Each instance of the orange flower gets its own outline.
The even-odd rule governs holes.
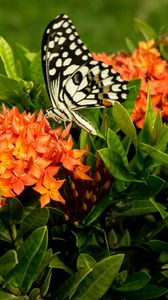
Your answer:
[[[80,165],[81,157],[87,152],[84,150],[72,149],[74,150],[68,150],[64,153],[63,154],[60,160],[61,161],[63,166],[67,169],[71,171],[72,171]]]
[[[9,179],[4,178],[0,178],[0,195],[4,197],[14,197],[15,195],[12,191],[11,181],[10,177]]]
[[[154,47],[155,41],[152,39],[146,42],[143,41],[139,42],[139,47],[135,49],[129,56],[121,52],[115,55],[107,56],[105,53],[99,54],[92,53],[95,60],[101,60],[105,63],[113,66],[116,71],[120,73],[124,80],[128,80],[136,78],[141,78],[141,85],[139,93],[135,102],[134,109],[131,117],[138,127],[142,128],[146,109],[147,90],[148,80],[150,80],[151,100],[153,105],[156,112],[160,108],[164,122],[168,122],[167,109],[168,85],[168,63],[162,59],[159,51]]]
[[[5,171],[7,169],[12,169],[14,166],[14,164],[12,160],[12,152],[14,151],[10,150],[5,150],[2,152],[0,152],[0,174],[2,175]]]
[[[73,149],[73,141],[69,133],[71,127],[70,123],[63,131],[61,128],[55,129],[51,129],[49,123],[45,118],[41,110],[37,117],[35,116],[37,115],[24,112],[20,114],[17,108],[13,107],[10,111],[2,104],[2,112],[0,115],[0,192],[4,200],[1,204],[5,202],[5,197],[12,197],[15,195],[19,196],[27,186],[34,186],[35,184],[34,190],[38,191],[41,195],[40,200],[42,206],[43,206],[50,202],[50,199],[64,203],[65,201],[61,196],[58,190],[62,185],[65,179],[63,177],[67,173],[65,169],[68,169],[68,176],[75,176],[82,179],[87,179],[91,178],[86,173],[89,169],[89,167],[82,165],[82,156],[86,151],[75,149]],[[58,173],[60,168],[61,179]]]
[[[53,177],[52,177],[46,173],[44,176],[44,178],[40,180],[33,189],[39,193],[41,194],[40,200],[41,206],[42,208],[50,202],[50,199],[61,202],[64,204],[65,202],[65,200],[63,199],[58,191],[58,190],[62,185],[64,182],[64,180],[60,180],[58,181]]]
[[[93,179],[85,173],[88,172],[90,168],[89,166],[80,165],[76,168],[75,169],[73,173],[75,179],[91,180]]]
[[[34,185],[37,181],[34,177],[29,174],[27,174],[27,162],[22,160],[18,161],[14,169],[13,170],[13,175],[11,181],[12,184],[12,188],[16,195],[19,195],[24,190],[25,186],[29,186]]]
[[[13,155],[17,158],[19,159],[23,159],[25,160],[27,156],[28,150],[28,145],[25,139],[25,138],[20,135],[19,135],[17,139],[16,138],[15,146],[13,151]]]

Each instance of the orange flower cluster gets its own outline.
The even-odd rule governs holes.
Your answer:
[[[89,170],[89,167],[82,164],[81,158],[86,151],[84,150],[72,149],[73,145],[72,137],[69,133],[71,127],[70,123],[63,131],[61,128],[55,129],[51,129],[49,124],[41,111],[36,118],[36,114],[25,113],[24,111],[21,115],[16,107],[14,107],[10,110],[3,105],[2,106],[2,112],[0,115],[0,185],[1,207],[4,202],[6,197],[14,197],[20,195],[26,186],[33,186],[33,189],[40,194],[40,199],[41,207],[43,207],[50,202],[50,199],[64,203],[65,201],[58,190],[61,187],[65,180],[65,176],[60,178],[58,174],[59,169],[62,167],[66,174],[72,174],[74,178],[78,178],[86,180],[92,179],[85,173]]]
[[[136,99],[134,109],[131,117],[133,121],[140,129],[142,126],[146,110],[147,88],[149,79],[150,81],[151,100],[156,113],[160,108],[162,115],[162,117],[165,122],[168,122],[168,103],[167,99],[168,95],[168,63],[162,59],[160,53],[154,46],[155,41],[152,39],[147,42],[139,41],[139,47],[135,49],[129,56],[120,51],[116,56],[115,54],[108,56],[104,53],[99,54],[93,53],[93,58],[96,60],[100,60],[107,64],[112,65],[115,70],[120,73],[124,80],[128,80],[136,78],[141,78],[141,85],[140,90]]]

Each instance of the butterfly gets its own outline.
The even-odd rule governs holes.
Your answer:
[[[88,120],[78,113],[78,110],[84,108],[88,108],[112,106],[115,101],[123,102],[126,98],[128,93],[127,84],[113,68],[99,61],[95,61],[89,51],[80,38],[72,22],[67,15],[61,14],[49,23],[44,33],[42,43],[42,64],[45,82],[49,97],[51,101],[52,107],[47,110],[46,116],[53,119],[59,123],[68,121],[70,122],[74,121],[79,126],[94,135],[96,135],[96,131],[93,126]]]

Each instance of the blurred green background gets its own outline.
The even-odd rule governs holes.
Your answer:
[[[158,32],[159,32],[162,25],[164,29],[164,32],[168,31],[168,0],[68,0],[0,0],[0,34],[10,43],[20,43],[27,47],[33,51],[40,51],[42,34],[46,26],[50,21],[54,17],[61,13],[65,13],[69,15],[77,29],[81,37],[90,50],[98,52],[105,51],[109,54],[125,47],[125,37],[128,37],[136,41],[138,37],[134,29],[134,17],[138,18],[146,22]]]

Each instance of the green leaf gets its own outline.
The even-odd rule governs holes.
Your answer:
[[[163,128],[162,117],[161,118],[161,113],[162,112],[158,111],[155,119],[154,125],[152,131],[152,143],[153,145],[157,144],[160,137],[161,132]]]
[[[15,223],[19,223],[21,221],[23,214],[23,207],[20,201],[16,198],[7,198],[4,205],[3,206],[0,210],[0,214],[3,218],[3,219],[8,221],[8,222],[12,224]]]
[[[161,164],[168,164],[168,154],[164,153],[165,152],[160,151],[153,147],[147,144],[143,143],[141,145],[142,149],[145,153],[149,155],[157,162]]]
[[[28,69],[30,62],[27,58],[26,55],[29,51],[27,48],[22,45],[17,43],[15,46],[14,50],[15,64],[15,68],[17,69],[17,73],[19,77],[25,79],[29,79],[28,74]]]
[[[127,47],[129,51],[130,52],[134,51],[135,47],[136,48],[134,44],[130,39],[126,37],[125,40]]]
[[[118,254],[106,258],[97,263],[91,272],[83,279],[72,298],[72,300],[80,299],[81,300],[91,300],[89,299],[96,300],[101,299],[101,298],[106,292],[108,290],[120,269],[122,263],[124,258],[124,254]]]
[[[137,139],[136,130],[134,125],[128,113],[124,107],[118,102],[115,102],[114,106],[113,107],[113,116],[119,127],[125,134],[125,135],[129,136],[133,143],[136,148],[137,144]]]
[[[1,276],[5,276],[11,269],[13,269],[18,262],[17,258],[17,254],[15,250],[10,250],[8,251],[4,254],[4,255],[0,257],[0,274]]]
[[[156,212],[157,212],[157,208],[148,200],[135,200],[137,201],[133,201],[131,209],[127,210],[123,211],[125,212],[120,213],[121,216],[136,216],[150,214]]]
[[[120,287],[116,288],[116,290],[122,292],[135,291],[141,289],[146,286],[149,281],[150,281],[151,277],[148,273],[144,272],[138,272],[129,276],[124,284]]]
[[[36,208],[31,211],[31,213],[26,216],[22,221],[21,225],[19,229],[18,234],[19,237],[24,235],[25,233],[30,232],[39,227],[44,226],[47,224],[49,217],[49,212],[48,208],[44,207],[45,208]]]
[[[29,297],[27,296],[16,296],[14,295],[0,290],[0,299],[3,300],[29,300]]]
[[[11,243],[13,242],[11,234],[8,228],[2,219],[0,219],[0,240]]]
[[[98,219],[99,217],[111,202],[111,190],[109,190],[106,194],[101,201],[96,204],[84,219],[83,218],[82,225],[88,225],[86,226],[90,225]]]
[[[131,241],[130,232],[126,229],[125,229],[122,234],[119,240],[119,243],[120,247],[127,247],[131,245]]]
[[[150,39],[157,39],[157,35],[155,31],[148,25],[142,21],[136,18],[135,19],[135,27],[138,32],[141,32],[147,41]]]
[[[38,296],[40,295],[40,290],[38,288],[34,288],[34,290],[33,288],[29,294],[29,300],[38,300]]]
[[[121,157],[121,159],[126,169],[128,169],[129,166],[127,157],[125,151],[121,142],[118,135],[112,130],[110,129],[108,129],[107,136],[107,142],[108,148],[112,150],[112,154],[113,156],[113,152],[114,152]]]
[[[83,150],[84,148],[84,150],[86,149],[86,145],[88,145],[92,142],[91,141],[90,135],[86,131],[82,129],[80,133],[79,140],[79,146],[80,144],[79,148]]]
[[[168,46],[163,44],[160,42],[159,48],[161,55],[162,56],[164,60],[168,61]]]
[[[7,76],[12,79],[19,80],[19,77],[17,75],[16,69],[15,67],[14,56],[11,48],[7,42],[1,36],[0,38],[0,56],[3,62]]]
[[[158,252],[164,251],[168,251],[168,243],[160,240],[150,240],[148,243],[149,246],[153,251]]]
[[[150,175],[146,180],[146,183],[140,183],[132,185],[132,186],[129,193],[130,196],[137,200],[140,199],[148,199],[151,197],[153,197],[158,194],[163,187],[165,183],[165,181],[159,177],[158,176],[154,176]]]
[[[39,242],[39,248],[32,258],[31,263],[30,260],[28,264],[27,264],[28,268],[26,271],[26,273],[23,281],[22,282],[20,289],[24,295],[25,294],[30,290],[30,289],[33,283],[36,278],[36,275],[43,262],[43,260],[45,256],[47,248],[48,240],[48,236],[47,227],[42,227],[38,229],[36,229],[36,235],[38,230],[38,235],[37,239],[40,239],[40,233],[41,235],[41,245]],[[38,245],[37,243],[36,250]],[[36,242],[36,240],[33,241]],[[40,231],[41,228],[41,233]],[[28,265],[29,264],[29,267]]]
[[[144,143],[151,144],[153,140],[153,138],[152,133],[155,122],[156,116],[154,112],[151,100],[150,91],[150,85],[149,83],[148,88],[147,100],[146,111],[144,121],[143,127],[140,134],[140,143]]]
[[[16,104],[16,100],[19,102],[21,100],[25,97],[25,94],[23,90],[23,86],[17,81],[13,79],[7,77],[0,74],[0,96],[1,102],[3,101],[9,105],[11,106],[12,104],[14,105]]]
[[[158,133],[153,132],[153,136],[154,135],[155,135],[157,139],[155,145],[156,143],[155,147],[156,149],[164,152],[166,149],[168,138],[168,127],[165,125],[164,124],[161,128],[158,123],[156,125]],[[154,127],[153,131],[156,129]]]
[[[78,256],[77,263],[77,269],[79,270],[88,268],[89,269],[93,268],[95,266],[96,262],[96,260],[92,257],[86,253],[82,253]]]
[[[18,260],[19,262],[14,269],[11,274],[7,282],[8,285],[13,286],[19,288],[22,293],[27,293],[29,290],[33,282],[36,275],[45,255],[47,247],[48,236],[47,233],[47,228],[45,227],[41,227],[32,232],[32,234],[25,240],[21,246],[18,251]]]
[[[154,199],[150,198],[150,201],[160,214],[164,220],[165,219],[168,217],[168,213],[167,210],[166,212],[167,208],[161,204],[156,202]]]
[[[44,83],[44,80],[42,72],[41,57],[40,53],[38,52],[34,57],[30,64],[28,72],[29,72],[29,79],[35,81],[33,82],[38,82],[38,84]]]
[[[127,111],[129,114],[129,116],[132,112],[134,107],[135,101],[139,92],[141,84],[141,79],[137,78],[138,79],[133,79],[129,81],[128,88],[129,92],[126,100],[123,104],[123,106]]]
[[[84,279],[92,270],[92,268],[84,268],[86,269],[81,269],[73,274],[73,275],[64,282],[56,292],[55,295],[57,300],[58,299],[65,300],[69,295],[69,299],[71,299],[79,285]]]
[[[36,271],[36,275],[35,280],[38,280],[43,273],[46,267],[48,267],[49,264],[54,256],[58,254],[60,252],[58,252],[53,255],[52,250],[51,248],[47,250],[45,254],[42,262],[37,272]]]
[[[135,292],[132,292],[127,296],[126,292],[124,295],[124,298],[127,300],[127,299],[132,300],[145,300],[152,299],[152,300],[160,297],[168,292],[168,289],[164,287],[155,285],[150,284],[152,285],[148,285],[141,289]]]
[[[118,179],[130,182],[145,182],[142,180],[136,179],[135,177],[126,170],[121,159],[119,155],[107,148],[104,148],[98,151],[102,159],[109,171],[112,175],[113,176]]]
[[[52,269],[49,269],[46,276],[45,275],[45,279],[41,287],[41,293],[42,297],[45,297],[50,287],[51,278],[52,274]]]
[[[64,263],[59,257],[57,254],[55,255],[54,255],[50,263],[49,262],[49,267],[51,268],[55,268],[62,269],[66,272],[70,274],[72,274],[72,272]]]

